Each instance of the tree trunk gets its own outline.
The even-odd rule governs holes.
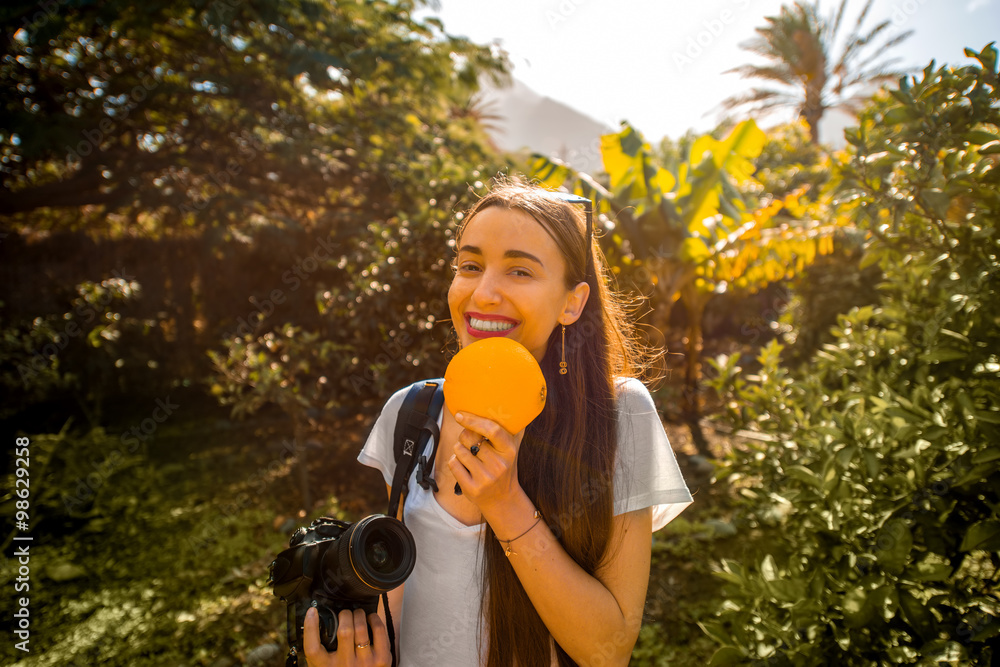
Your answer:
[[[167,293],[169,311],[173,314],[175,322],[175,346],[179,368],[184,377],[195,377],[198,366],[198,347],[196,346],[195,309],[193,287],[194,283],[193,278],[196,272],[194,266],[197,260],[198,250],[192,241],[185,239],[178,239],[173,242],[171,247],[172,255],[170,264],[167,268],[170,284]]]
[[[686,351],[685,380],[682,395],[682,416],[690,431],[692,439],[699,454],[707,458],[714,458],[700,424],[700,377],[703,342],[702,324],[705,307],[711,295],[699,292],[694,285],[688,285],[682,292],[682,299],[688,312],[689,321]]]
[[[303,416],[297,414],[293,416],[294,424],[294,434],[296,457],[296,464],[300,490],[302,501],[302,508],[307,514],[311,511],[312,503],[311,495],[308,477],[308,460],[304,429],[305,420]]]

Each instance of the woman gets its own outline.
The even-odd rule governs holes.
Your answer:
[[[580,208],[541,188],[517,182],[500,183],[466,214],[457,237],[455,275],[447,299],[460,346],[488,336],[505,335],[523,344],[539,362],[549,388],[545,410],[522,433],[508,433],[495,422],[474,414],[440,413],[441,442],[434,465],[438,491],[424,490],[411,478],[403,517],[417,542],[417,565],[405,584],[389,595],[393,619],[399,619],[398,653],[401,666],[626,665],[639,632],[649,573],[651,532],[663,526],[692,501],[648,392],[636,378],[636,350],[619,301],[609,292],[601,256]],[[390,661],[385,626],[376,615],[341,612],[338,642],[344,649],[328,654],[318,642],[314,614],[306,618],[305,651],[310,665],[385,665]],[[392,434],[405,389],[389,399],[358,460],[381,470],[388,485],[394,470]],[[372,624],[374,640],[369,644],[366,621]]]

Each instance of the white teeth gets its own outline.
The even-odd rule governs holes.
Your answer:
[[[493,320],[482,320],[474,317],[470,317],[469,320],[471,326],[476,329],[482,331],[493,332],[506,331],[512,329],[515,325],[512,323]]]

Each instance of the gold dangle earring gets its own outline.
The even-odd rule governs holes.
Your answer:
[[[562,350],[559,373],[564,375],[568,373],[568,365],[565,359],[565,342],[566,326],[562,324]]]

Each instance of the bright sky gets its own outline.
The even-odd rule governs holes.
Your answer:
[[[752,82],[722,71],[752,61],[754,56],[738,47],[765,23],[763,17],[779,14],[782,0],[440,0],[439,16],[449,34],[466,36],[479,43],[497,42],[507,51],[514,66],[514,75],[538,93],[558,100],[613,128],[626,118],[653,143],[664,136],[679,137],[689,128],[707,132],[719,121],[718,104],[722,99],[751,87]],[[896,49],[902,66],[924,68],[932,59],[958,65],[970,62],[962,53],[965,46],[979,49],[993,40],[1000,42],[1000,0],[876,0],[864,27],[869,28],[885,18],[893,22],[892,34],[913,29],[915,34]],[[841,34],[849,32],[865,0],[849,0]],[[829,0],[820,4],[823,15],[835,10],[840,2]]]

